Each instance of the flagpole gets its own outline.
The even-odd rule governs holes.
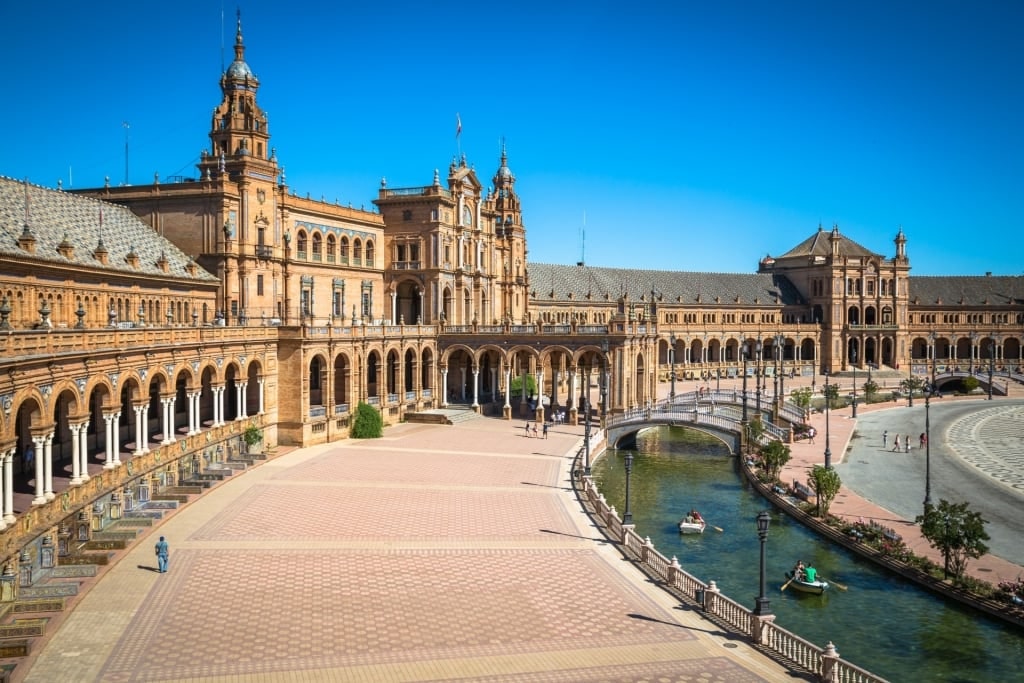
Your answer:
[[[462,155],[461,150],[461,133],[462,127],[460,114],[457,111],[456,118],[457,123],[456,128],[457,154],[457,163],[461,162]]]

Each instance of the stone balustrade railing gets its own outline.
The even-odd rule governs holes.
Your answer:
[[[591,513],[603,522],[605,534],[619,543],[625,555],[642,566],[645,571],[658,577],[670,592],[681,595],[698,604],[709,615],[732,628],[735,633],[749,638],[751,642],[770,651],[797,669],[810,672],[824,683],[887,683],[884,679],[841,659],[831,643],[822,649],[775,624],[772,617],[760,617],[739,603],[720,593],[713,580],[706,584],[683,570],[675,556],[670,560],[657,551],[650,539],[640,537],[631,525],[623,525],[613,507],[608,505],[590,477],[576,477],[573,482],[578,496]],[[573,472],[582,472],[582,451],[577,454]]]

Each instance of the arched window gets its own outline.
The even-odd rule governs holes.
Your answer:
[[[349,240],[347,236],[343,236],[340,241],[340,263],[343,265],[348,265],[349,261]]]
[[[334,263],[336,259],[336,240],[334,235],[328,235],[327,239],[326,260],[329,263]]]
[[[353,265],[361,265],[362,253],[362,242],[357,238],[353,240]]]
[[[307,259],[307,233],[303,230],[299,230],[297,237],[297,257],[300,259]]]
[[[366,254],[365,265],[368,267],[373,267],[374,263],[374,244],[372,240],[367,240],[366,245]]]
[[[312,259],[315,261],[322,261],[322,236],[318,233],[314,233],[312,237]]]

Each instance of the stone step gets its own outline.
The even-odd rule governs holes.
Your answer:
[[[38,583],[32,586],[22,587],[19,592],[19,599],[26,600],[64,598],[76,596],[78,593],[79,583],[70,581],[63,581],[52,583]]]
[[[138,537],[138,530],[134,529],[128,530],[116,530],[116,523],[105,530],[93,533],[92,541],[115,541],[130,542],[134,540]],[[85,548],[91,548],[87,544]]]
[[[153,508],[157,507],[161,507],[165,508],[170,507],[165,505],[157,505],[161,503],[174,503],[175,508],[180,504],[188,503],[189,495],[185,494],[162,493],[162,492],[152,496],[150,501],[147,503],[147,507]]]
[[[0,641],[21,639],[41,636],[45,634],[45,629],[48,619],[44,618],[15,619],[12,623],[0,625]]]
[[[66,579],[89,578],[95,577],[98,572],[98,567],[94,565],[60,565],[49,570],[51,579]]]
[[[87,554],[83,553],[59,557],[58,561],[60,565],[87,565],[92,564],[106,566],[109,562],[110,556],[106,554],[92,553]]]
[[[94,536],[91,540],[83,544],[82,550],[87,551],[110,551],[123,550],[127,548],[129,543],[133,538],[128,540],[122,539],[101,539]]]
[[[164,496],[171,495],[184,495],[186,496],[199,495],[203,493],[203,488],[200,486],[194,486],[180,485],[166,488],[158,495]]]
[[[52,598],[19,599],[13,605],[12,612],[16,614],[54,612],[63,612],[66,602],[63,597],[55,597]]]
[[[158,514],[148,513],[144,511],[133,511],[130,513],[126,513],[126,516],[116,522],[113,527],[140,528],[151,527],[155,519],[161,518],[163,514]]]

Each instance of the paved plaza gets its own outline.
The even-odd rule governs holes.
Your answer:
[[[528,681],[532,683],[588,681],[793,681],[787,669],[671,598],[631,566],[585,517],[568,483],[571,458],[582,442],[582,427],[555,426],[548,439],[525,437],[520,422],[481,418],[450,426],[403,424],[387,428],[381,440],[343,442],[286,453],[219,486],[174,514],[109,568],[15,674],[23,681],[218,681]],[[153,544],[162,533],[171,544],[169,573],[156,574]]]

